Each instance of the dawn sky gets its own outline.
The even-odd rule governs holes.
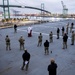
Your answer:
[[[17,5],[26,6],[24,5],[29,6],[41,8],[41,3],[44,3],[44,9],[51,12],[52,13],[62,13],[62,9],[63,9],[61,2],[61,0],[13,0],[9,0],[9,4],[12,5]],[[65,4],[67,9],[68,7],[68,13],[74,13],[75,15],[75,0],[62,0],[64,2],[64,6]],[[22,8],[10,8],[11,12],[12,10],[13,9],[19,11],[23,13],[37,13],[41,11],[30,9],[24,8],[20,9]],[[0,4],[2,5],[3,4],[2,1],[4,0],[0,0]],[[2,11],[3,10],[0,6],[0,11]]]

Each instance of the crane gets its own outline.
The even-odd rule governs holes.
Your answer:
[[[65,6],[62,0],[61,2],[63,9],[63,16],[66,16],[68,13],[68,8],[66,8],[66,4]]]

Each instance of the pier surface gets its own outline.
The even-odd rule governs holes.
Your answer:
[[[75,75],[75,45],[72,46],[71,43],[71,34],[69,29],[68,40],[68,48],[66,49],[62,49],[62,38],[61,29],[63,25],[65,28],[68,22],[71,24],[73,21],[75,25],[75,20],[66,20],[62,21],[54,22],[39,24],[34,24],[34,25],[32,24],[33,31],[32,32],[32,37],[27,37],[27,29],[29,26],[30,25],[23,26],[19,26],[17,29],[17,33],[14,33],[14,28],[12,27],[10,28],[0,29],[0,75],[48,75],[48,73],[47,68],[50,63],[50,58],[54,58],[56,63],[57,63],[58,66],[57,71],[57,75]],[[25,48],[29,50],[28,51],[31,55],[31,57],[28,71],[26,72],[25,70],[21,70],[23,60],[22,62],[22,54],[25,52],[22,50],[20,50],[18,39],[19,39],[21,35],[24,37],[25,41]],[[53,43],[50,43],[49,51],[51,51],[53,52],[48,54],[50,55],[44,55],[44,48],[43,43],[46,41],[44,40],[49,40],[49,34],[51,30],[53,33]],[[9,36],[11,40],[11,51],[6,51],[5,39],[6,35],[10,35]],[[43,37],[43,41],[42,45],[41,47],[37,47],[38,40],[38,36],[40,32],[42,33]],[[56,33],[57,27],[61,28],[60,29],[60,39],[55,39],[57,38]]]

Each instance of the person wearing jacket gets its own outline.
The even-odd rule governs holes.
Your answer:
[[[54,59],[52,57],[51,62],[50,64],[49,64],[47,69],[49,73],[49,75],[57,75],[57,64],[56,64]]]
[[[62,37],[64,34],[65,29],[63,25],[62,30]]]
[[[30,57],[30,53],[26,50],[28,49],[25,49],[23,55],[22,54],[23,64],[21,69],[24,70],[25,65],[26,67],[26,72],[28,69]]]
[[[49,54],[49,43],[47,39],[44,43],[45,54]]]
[[[53,41],[53,32],[51,31],[49,35],[49,38],[51,44]]]
[[[15,23],[14,27],[14,31],[16,34],[17,30],[17,25]]]
[[[66,33],[64,33],[63,38],[63,49],[65,49],[66,48],[67,50],[67,41],[68,37]]]
[[[71,40],[71,45],[74,45],[74,40],[75,36],[74,31],[72,31]]]
[[[24,39],[22,35],[19,39],[20,46],[20,50],[24,49],[22,50],[24,50],[25,39]]]
[[[57,28],[57,39],[59,39],[59,36],[60,30],[61,29]]]
[[[43,37],[41,32],[40,35],[38,37],[38,45],[36,46],[41,46],[42,44],[42,39]]]
[[[6,44],[6,50],[9,50],[7,49],[11,50],[10,43],[10,39],[8,35],[7,34],[5,38]]]

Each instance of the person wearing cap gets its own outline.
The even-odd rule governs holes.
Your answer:
[[[25,65],[26,67],[26,72],[28,69],[30,57],[30,53],[26,50],[28,49],[25,49],[23,55],[22,53],[23,64],[21,70],[24,70]]]
[[[5,39],[6,43],[6,50],[9,50],[7,49],[11,50],[10,43],[10,39],[8,35],[7,34]]]
[[[20,46],[20,50],[23,49],[24,51],[24,42],[25,40],[22,35],[19,40]]]
[[[57,73],[57,64],[56,64],[54,59],[52,57],[51,62],[50,64],[49,64],[47,69],[49,73],[49,75],[56,75]]]

